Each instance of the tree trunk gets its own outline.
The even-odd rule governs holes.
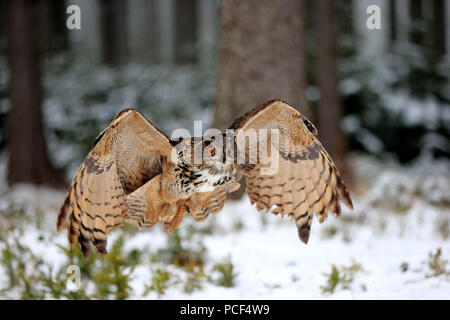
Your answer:
[[[158,49],[160,45],[159,36],[159,20],[157,4],[157,0],[135,0],[131,1],[128,1],[127,5],[129,16],[129,30],[128,35],[130,47],[130,58],[133,62],[137,62],[147,64],[157,64],[160,60],[160,53]]]
[[[7,1],[8,60],[10,71],[10,90],[11,108],[8,115],[8,149],[9,153],[8,184],[12,185],[18,183],[49,184],[55,186],[62,186],[64,182],[61,173],[52,166],[47,153],[41,110],[41,101],[42,95],[39,62],[39,45],[36,25],[37,7],[35,1],[19,0]]]
[[[0,55],[2,55],[6,53],[6,24],[5,22],[6,18],[6,4],[5,0],[0,0]]]
[[[446,40],[445,33],[446,27],[445,14],[445,7],[444,0],[433,0],[433,24],[434,44],[435,52],[438,57],[445,55],[446,49]],[[450,4],[449,2],[446,3]]]
[[[39,0],[38,16],[38,22],[40,41],[40,48],[43,53],[48,54],[68,49],[69,40],[68,37],[68,30],[66,24],[66,9],[67,7],[64,0]]]
[[[174,46],[174,37],[175,39],[174,32],[175,27],[174,18],[174,0],[158,0],[158,10],[160,25],[159,23],[160,35],[160,52],[161,62],[167,65],[172,65],[174,61]]]
[[[252,108],[272,99],[280,98],[304,113],[308,113],[308,105],[305,95],[306,79],[303,24],[304,6],[304,0],[282,0],[278,1],[264,0],[224,0],[221,7],[220,26],[220,52],[218,89],[213,126],[217,128],[226,128],[234,119]]]
[[[196,59],[196,45],[197,23],[197,0],[177,0],[175,3],[175,62],[179,64],[195,63]]]
[[[218,11],[218,5],[217,1],[205,0],[199,0],[198,3],[197,13],[198,25],[198,33],[197,42],[199,62],[204,69],[216,66],[216,52],[217,48],[216,44],[218,39],[217,35],[218,33],[218,19],[217,15]]]
[[[416,43],[414,44],[422,45],[424,41],[423,36],[423,28],[424,20],[423,22],[422,4],[422,0],[410,0],[410,4],[409,9],[411,19],[410,32],[410,38],[411,42]]]
[[[126,62],[128,57],[128,40],[126,35],[127,33],[127,13],[125,0],[100,0],[100,17],[101,31],[102,53],[102,60],[106,65],[114,66]]]
[[[220,18],[220,52],[218,89],[213,124],[214,128],[224,129],[230,125],[234,119],[253,108],[269,100],[276,99],[281,99],[305,114],[310,115],[305,95],[306,81],[304,30],[304,0],[282,0],[278,1],[266,0],[226,0],[222,2]],[[242,196],[245,186],[243,185],[239,190],[232,194],[231,198],[236,199]]]
[[[391,44],[395,43],[396,42],[398,38],[397,21],[397,13],[395,0],[389,0],[389,28],[390,40]]]
[[[66,20],[67,16],[66,11],[68,4],[66,4],[64,0],[50,0],[50,21],[52,21],[51,30],[51,35],[52,41],[51,45],[53,50],[64,50],[68,49],[69,42],[68,35],[68,30],[66,24]]]
[[[345,165],[344,159],[346,151],[346,145],[344,135],[340,125],[342,116],[342,113],[338,89],[336,54],[336,39],[337,33],[335,29],[334,14],[332,0],[321,0],[315,2],[316,29],[317,43],[317,68],[316,72],[317,78],[317,83],[321,93],[318,108],[319,138],[329,153],[344,176],[348,174],[348,169]]]

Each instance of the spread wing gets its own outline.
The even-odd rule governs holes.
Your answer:
[[[313,214],[317,214],[321,223],[326,219],[328,209],[340,217],[341,211],[339,202],[340,198],[349,208],[354,209],[348,190],[332,160],[315,135],[317,134],[315,127],[302,115],[298,111],[280,100],[270,101],[235,120],[230,129],[238,130],[235,137],[238,149],[247,162],[240,166],[243,173],[247,175],[247,192],[252,204],[256,203],[257,210],[274,208],[271,212],[275,214],[286,214],[295,220],[297,225],[300,239],[306,244],[309,238]],[[267,132],[267,139],[252,143],[251,134],[252,130],[259,139],[265,138],[259,129],[274,129]],[[251,164],[247,163],[251,161],[251,156],[256,154]],[[259,152],[251,152],[255,146]],[[266,143],[266,153],[262,147]]]
[[[69,216],[68,231],[69,242],[73,245],[78,241],[85,256],[89,256],[91,242],[99,254],[106,254],[106,233],[113,229],[122,227],[122,219],[137,220],[137,218],[129,217],[127,207],[127,196],[151,179],[161,173],[161,159],[170,155],[171,147],[168,138],[153,125],[140,113],[133,109],[126,109],[119,113],[113,120],[100,134],[95,141],[93,149],[89,152],[72,182],[58,216],[57,227],[58,232],[64,227],[67,216]]]

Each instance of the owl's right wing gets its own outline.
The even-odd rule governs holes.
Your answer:
[[[126,196],[131,193],[162,172],[161,164],[162,158],[169,158],[172,147],[167,136],[159,130],[139,112],[133,109],[126,109],[119,113],[105,129],[98,136],[93,147],[84,160],[71,184],[59,213],[57,224],[57,231],[63,230],[68,215],[70,220],[67,227],[69,241],[73,246],[78,240],[84,256],[89,256],[91,249],[90,244],[92,243],[99,254],[106,254],[106,233],[113,229],[122,227],[122,219],[132,219],[128,214]]]

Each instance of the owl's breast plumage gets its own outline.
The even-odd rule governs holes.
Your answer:
[[[185,164],[177,164],[172,168],[175,178],[173,182],[174,183],[173,190],[179,196],[183,195],[188,196],[198,192],[212,192],[218,187],[222,186],[232,181],[234,177],[233,170],[229,170],[225,167],[220,170],[210,170],[210,168],[203,166],[192,166]]]

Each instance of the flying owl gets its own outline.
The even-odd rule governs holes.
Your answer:
[[[354,209],[349,192],[331,158],[316,137],[317,131],[313,124],[300,113],[283,101],[272,100],[252,110],[235,120],[227,130],[211,136],[170,139],[134,108],[121,111],[95,140],[93,149],[89,152],[72,181],[57,219],[57,231],[63,230],[69,216],[67,227],[69,241],[72,246],[78,242],[85,258],[91,254],[91,243],[99,255],[106,255],[107,233],[116,228],[123,228],[125,221],[136,224],[140,229],[149,228],[160,221],[164,230],[169,232],[178,227],[185,215],[189,214],[198,222],[206,219],[210,213],[218,213],[224,205],[227,194],[240,188],[240,180],[246,175],[246,192],[252,204],[256,204],[257,209],[270,211],[274,214],[287,215],[295,221],[301,241],[307,244],[314,212],[321,223],[326,219],[328,210],[341,216],[340,198],[348,208]]]

